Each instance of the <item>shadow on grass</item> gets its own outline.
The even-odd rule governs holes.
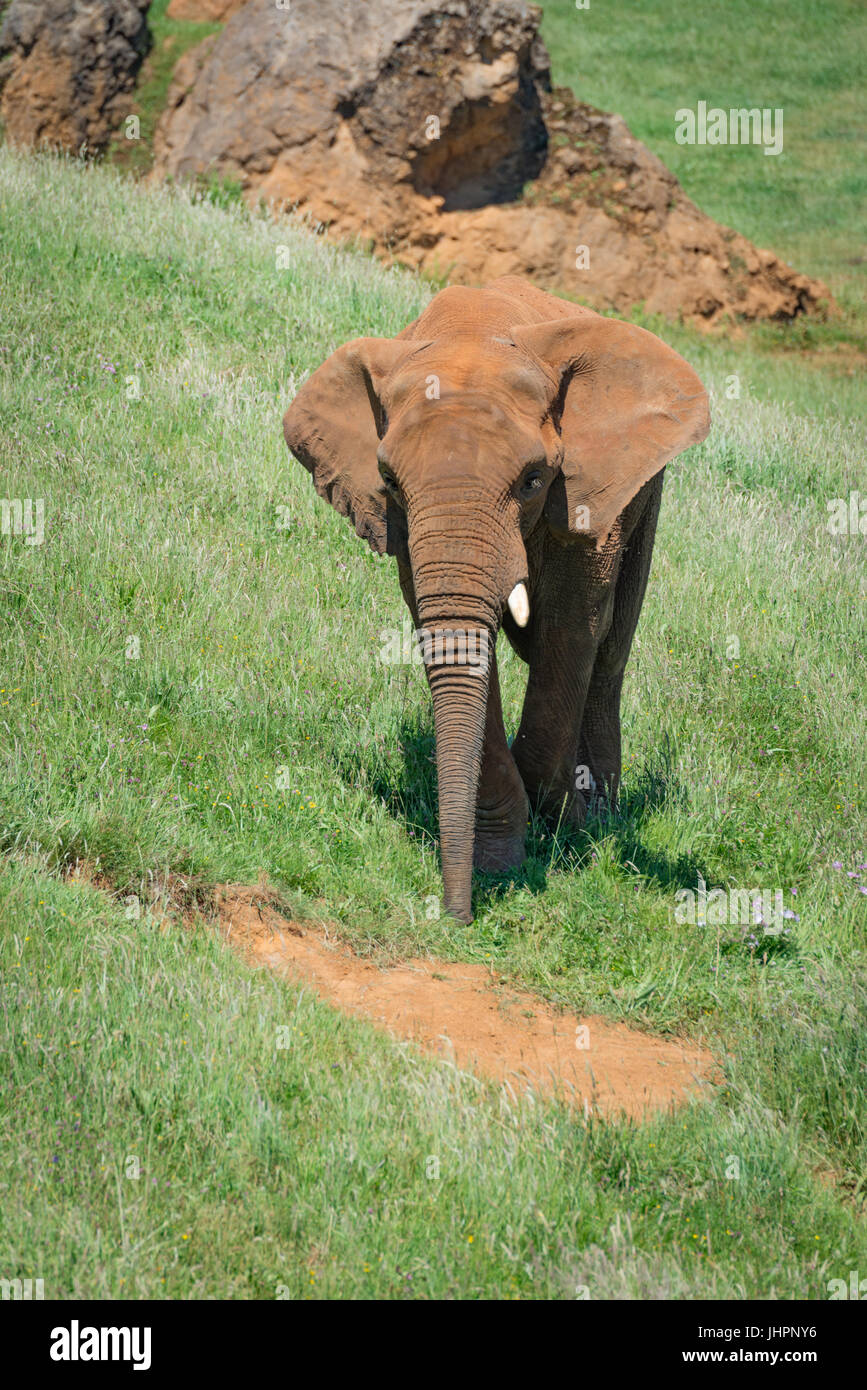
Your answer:
[[[708,868],[685,853],[674,857],[645,845],[645,826],[658,810],[686,807],[689,793],[677,777],[671,750],[665,748],[642,771],[636,783],[625,790],[615,810],[598,800],[590,807],[583,827],[563,825],[533,813],[527,836],[527,861],[519,868],[500,875],[477,875],[481,885],[474,898],[479,907],[494,904],[514,888],[523,888],[533,893],[545,892],[549,872],[556,870],[580,872],[595,860],[598,846],[604,843],[613,849],[615,860],[636,870],[644,880],[662,890],[695,889],[698,875],[708,880]]]
[[[612,848],[617,862],[634,868],[643,879],[664,891],[696,887],[698,874],[708,881],[708,867],[686,854],[672,856],[646,846],[645,829],[652,816],[661,810],[686,812],[689,791],[679,778],[674,750],[664,744],[625,790],[615,810],[598,802],[589,810],[584,827],[565,826],[533,812],[527,833],[527,857],[522,865],[498,875],[474,872],[474,900],[478,909],[492,905],[514,890],[525,890],[535,895],[545,893],[551,870],[580,872],[593,861],[597,846],[604,842]],[[402,721],[394,749],[358,749],[336,759],[341,775],[354,784],[362,781],[414,839],[427,839],[438,848],[437,790],[435,742],[431,719],[422,718]]]

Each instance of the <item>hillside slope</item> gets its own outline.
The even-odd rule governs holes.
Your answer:
[[[139,189],[109,169],[0,150],[0,495],[44,504],[44,535],[0,535],[0,969],[0,1168],[4,1184],[0,1269],[44,1277],[47,1297],[405,1298],[737,1297],[827,1297],[828,1280],[867,1266],[863,1203],[867,1150],[862,1101],[867,1054],[863,537],[828,532],[828,502],[859,487],[862,436],[847,412],[855,394],[793,366],[682,333],[676,339],[714,391],[714,432],[669,470],[654,565],[624,699],[625,780],[621,811],[567,836],[533,824],[528,864],[517,874],[478,880],[476,922],[457,933],[429,909],[439,893],[431,716],[419,668],[381,663],[382,632],[404,622],[396,577],[314,493],[283,445],[279,419],[298,383],[338,344],[361,333],[392,335],[421,310],[431,287],[292,227],[169,190]],[[431,955],[484,967],[555,1006],[710,1046],[726,1076],[709,1101],[640,1125],[582,1120],[554,1101],[527,1102],[421,1055],[235,958],[208,925],[217,884],[255,884],[264,873],[287,911],[379,963]],[[782,889],[791,918],[778,938],[738,925],[705,928],[677,920],[675,893],[707,886]],[[506,725],[514,729],[525,670],[501,651]]]

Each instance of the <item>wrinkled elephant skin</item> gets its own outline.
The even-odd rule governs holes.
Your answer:
[[[645,592],[666,462],[708,434],[708,399],[699,378],[682,358],[651,333],[553,297],[514,276],[479,289],[448,287],[395,339],[358,338],[339,349],[304,383],[284,418],[288,448],[311,473],[315,487],[377,552],[395,555],[403,594],[419,633],[433,702],[438,775],[440,841],[446,912],[470,922],[472,867],[499,872],[522,862],[529,805],[548,815],[581,823],[588,793],[615,799],[620,775],[620,700],[623,674]],[[505,735],[494,646],[500,626],[530,671],[519,730],[510,748]]]

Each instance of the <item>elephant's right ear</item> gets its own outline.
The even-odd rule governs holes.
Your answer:
[[[283,427],[287,446],[311,474],[317,493],[331,503],[340,514],[351,518],[357,533],[380,555],[389,550],[388,510],[395,505],[387,496],[377,465],[377,448],[385,422],[380,398],[384,383],[397,366],[420,345],[415,342],[360,337],[337,350],[304,383],[284,416]]]
[[[556,405],[563,448],[562,481],[549,492],[545,511],[554,529],[565,535],[584,533],[602,547],[617,518],[638,490],[676,455],[705,438],[710,426],[707,394],[698,376],[682,357],[653,334],[634,325],[580,309],[572,316],[512,330],[516,344],[533,354],[559,384]]]

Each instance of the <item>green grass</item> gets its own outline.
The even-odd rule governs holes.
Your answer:
[[[138,115],[140,122],[139,139],[130,141],[122,132],[115,138],[109,151],[109,158],[120,167],[141,175],[148,172],[153,164],[153,137],[160,116],[165,106],[175,67],[181,57],[190,49],[212,34],[220,32],[223,27],[220,23],[187,21],[170,18],[166,13],[170,0],[152,0],[147,17],[152,43],[137,79],[131,113]]]
[[[588,10],[577,10],[572,0],[547,0],[541,32],[553,56],[553,81],[571,87],[582,100],[622,115],[636,136],[648,145],[677,176],[689,196],[709,215],[779,254],[801,271],[825,279],[863,340],[867,275],[864,223],[867,177],[863,101],[867,53],[863,4],[858,0],[828,0],[822,6],[765,0],[729,0],[723,5],[696,5],[690,0],[593,0]],[[677,145],[675,113],[680,107],[694,109],[699,100],[724,108],[784,108],[784,150],[779,156],[767,157],[759,147]]]
[[[170,189],[140,190],[111,171],[0,150],[0,276],[4,289],[0,397],[0,496],[45,498],[45,544],[0,538],[0,792],[3,1126],[0,1132],[0,1271],[46,1279],[46,1296],[308,1297],[572,1297],[585,1284],[592,1295],[826,1297],[826,1283],[867,1262],[864,1204],[867,1019],[865,824],[864,538],[827,533],[827,501],[864,486],[858,386],[754,350],[670,332],[715,392],[715,426],[707,442],[670,467],[653,571],[625,690],[625,794],[620,814],[566,836],[534,823],[525,869],[477,883],[475,923],[463,929],[425,915],[438,887],[432,721],[420,669],[381,666],[379,632],[404,620],[396,577],[316,495],[283,444],[279,420],[296,386],[336,345],[357,334],[393,334],[427,302],[429,286],[294,228]],[[200,925],[162,929],[149,913],[128,922],[121,899],[63,876],[79,858],[143,902],[153,881],[180,874],[198,888],[267,872],[296,915],[333,919],[357,950],[385,959],[421,952],[486,963],[553,1002],[712,1043],[726,1079],[712,1100],[644,1125],[582,1121],[557,1103],[518,1103],[245,966]],[[677,924],[673,896],[701,873],[709,885],[780,888],[798,917],[779,938]],[[506,722],[517,723],[525,668],[501,645]],[[275,1029],[290,1025],[299,1042],[278,1051]],[[279,244],[290,247],[289,270],[275,269]],[[733,370],[741,377],[740,399],[725,394]]]

